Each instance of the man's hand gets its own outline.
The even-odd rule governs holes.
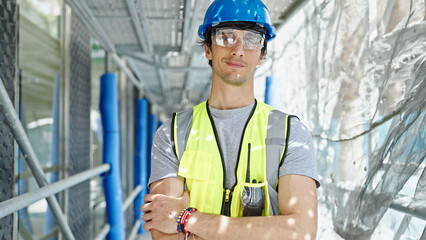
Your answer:
[[[148,194],[144,196],[145,204],[141,206],[141,210],[144,214],[141,219],[146,222],[143,226],[144,230],[150,231],[154,229],[164,233],[169,234],[176,233],[177,229],[177,219],[181,211],[185,208],[189,206],[189,195],[186,190],[181,197],[174,197],[161,194]]]

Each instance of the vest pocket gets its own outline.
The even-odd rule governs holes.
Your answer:
[[[214,169],[212,161],[212,154],[207,152],[195,151],[185,151],[179,164],[178,175],[185,178],[186,184],[190,194],[190,206],[195,207],[202,212],[207,213],[216,213],[216,207],[214,203],[218,201],[221,203],[222,191],[222,183],[217,184],[214,179],[214,175],[213,173]],[[216,195],[219,199],[214,199]],[[219,185],[219,190],[217,186],[217,185]],[[219,213],[220,211],[220,205],[219,207]]]
[[[239,183],[235,186],[233,194],[233,198],[231,204],[231,217],[242,217],[243,215],[242,195],[245,187],[260,188],[262,188],[265,197],[264,208],[262,212],[262,216],[268,216],[270,215],[269,208],[269,199],[268,188],[268,184],[267,182],[257,183],[248,183],[242,182],[244,183]]]

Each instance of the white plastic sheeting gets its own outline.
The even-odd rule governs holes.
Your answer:
[[[322,185],[319,194],[320,206],[325,207],[330,219],[330,229],[345,239],[426,239],[425,217],[426,209],[426,113],[426,31],[425,0],[311,0],[280,28],[277,37],[268,47],[268,58],[256,73],[257,96],[262,96],[265,77],[273,74],[272,93],[272,105],[288,113],[298,115],[311,131],[316,150],[317,165]],[[415,216],[400,214],[390,208],[392,202],[405,206]],[[319,239],[328,239],[319,232]]]

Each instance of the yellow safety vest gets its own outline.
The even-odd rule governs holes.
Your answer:
[[[224,161],[214,123],[208,107],[208,103],[204,102],[196,106],[192,110],[174,114],[172,120],[172,139],[175,153],[179,160],[178,175],[185,179],[186,186],[190,193],[190,206],[195,207],[200,211],[206,213],[227,215],[233,217],[241,217],[243,210],[241,202],[241,197],[244,187],[262,187],[265,194],[265,205],[262,216],[267,216],[279,213],[278,208],[277,184],[279,168],[283,162],[288,136],[289,116],[263,103],[256,101],[244,128],[242,138],[240,143],[239,158],[236,169],[236,184],[229,189],[225,187],[225,172]],[[248,158],[250,165],[250,179],[248,182],[246,177]],[[255,179],[258,183],[251,183]],[[271,197],[273,202],[271,210]]]

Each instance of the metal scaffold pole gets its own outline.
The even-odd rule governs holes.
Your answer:
[[[56,182],[46,186],[30,192],[26,193],[5,201],[0,202],[0,218],[4,217],[10,214],[23,208],[28,206],[33,203],[49,196],[52,196],[57,193],[64,190],[77,185],[78,184],[88,180],[93,177],[97,176],[100,174],[108,172],[110,169],[110,164],[103,164],[99,166],[83,172],[81,172],[70,177]],[[48,233],[52,231],[51,229]]]
[[[19,145],[25,159],[39,186],[40,187],[48,186],[48,182],[45,177],[42,168],[22,125],[6,90],[0,77],[0,110],[4,113],[6,122],[10,128],[16,140]],[[54,196],[50,196],[46,198],[46,199],[50,207],[65,238],[71,240],[75,239],[73,234],[69,226],[57,200]]]

